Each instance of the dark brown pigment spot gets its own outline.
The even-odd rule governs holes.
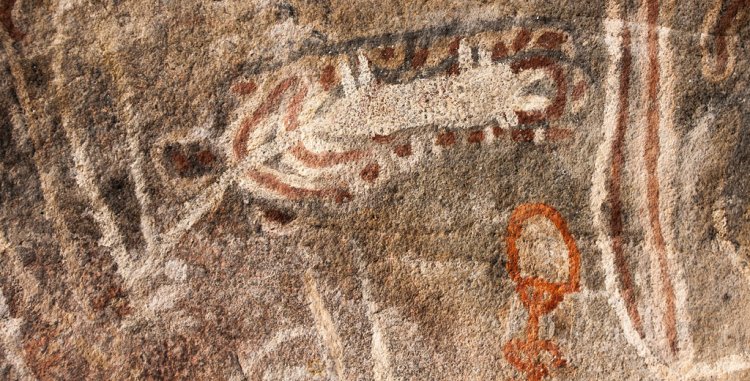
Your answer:
[[[460,38],[457,38],[453,40],[449,46],[449,54],[454,56],[458,54],[458,51],[460,43]]]
[[[452,63],[454,64],[450,65],[446,72],[448,76],[458,75],[460,72],[459,64],[457,63]]]
[[[520,29],[514,40],[512,45],[513,51],[517,52],[523,49],[527,46],[531,39],[531,35],[529,31],[525,29]]]
[[[363,169],[360,173],[360,177],[364,180],[371,183],[375,181],[379,175],[379,165],[376,163],[371,163],[366,166]]]
[[[197,141],[192,143],[180,144],[177,143],[169,144],[164,148],[164,167],[169,171],[179,177],[186,178],[196,178],[210,173],[216,170],[220,164],[220,159],[207,148],[202,147]]]
[[[380,53],[381,58],[385,60],[389,60],[395,56],[395,49],[392,47],[386,47],[381,50],[381,55]]]
[[[575,86],[573,90],[571,95],[573,100],[576,101],[580,99],[584,94],[586,89],[586,83],[583,81],[579,81]]]
[[[563,34],[556,32],[547,31],[549,32],[545,32],[537,39],[536,44],[541,47],[547,49],[553,50],[557,49],[566,41],[567,37]]]
[[[413,69],[417,69],[421,67],[425,64],[429,54],[429,51],[426,49],[419,49],[414,55],[412,59],[411,64]]]
[[[556,141],[568,139],[572,136],[572,131],[568,129],[560,128],[550,128],[545,131],[545,139],[549,141]]]
[[[386,144],[392,142],[395,138],[391,135],[384,135],[376,134],[371,138],[373,142],[380,144]]]
[[[412,148],[410,143],[406,143],[395,147],[394,152],[398,157],[406,157],[411,155],[412,153]]]
[[[517,129],[512,131],[511,132],[511,137],[513,141],[520,142],[532,142],[534,138],[534,131],[530,129]]]
[[[175,170],[180,174],[185,173],[189,169],[189,165],[187,157],[183,153],[179,151],[174,151],[170,156],[171,162]]]
[[[477,144],[482,142],[484,140],[485,136],[484,132],[480,130],[478,131],[471,131],[467,139],[469,143]]]
[[[448,131],[448,132],[439,133],[437,136],[436,145],[445,147],[452,146],[456,141],[455,133],[453,132]]]
[[[236,94],[241,95],[250,95],[254,93],[257,89],[257,84],[253,81],[244,81],[236,84],[232,87],[232,91]]]
[[[263,216],[268,220],[282,225],[286,225],[292,221],[296,218],[294,215],[277,209],[270,208],[263,211]]]
[[[335,85],[336,81],[336,73],[335,68],[331,65],[327,65],[322,71],[320,77],[320,82],[324,90],[328,91]]]
[[[201,150],[198,154],[197,156],[198,160],[201,165],[207,166],[211,164],[215,161],[216,157],[215,158],[214,154],[207,150]]]
[[[507,56],[508,54],[508,50],[504,42],[500,41],[498,41],[494,46],[492,50],[492,54],[491,58],[494,60],[498,60],[503,58]]]

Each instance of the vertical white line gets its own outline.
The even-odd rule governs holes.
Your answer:
[[[383,328],[377,304],[373,299],[372,292],[372,287],[366,267],[362,257],[361,250],[354,241],[353,246],[357,254],[355,258],[357,262],[358,274],[361,284],[362,298],[366,306],[366,316],[371,324],[372,335],[371,340],[371,355],[373,362],[373,377],[375,381],[391,381],[395,379],[393,373],[391,362],[391,356],[387,337]]]
[[[65,223],[58,210],[59,206],[58,193],[54,186],[55,182],[59,181],[57,172],[47,169],[40,157],[41,153],[39,142],[34,139],[34,134],[38,129],[38,122],[35,116],[33,104],[28,94],[21,65],[16,56],[12,41],[6,30],[0,27],[0,36],[14,83],[28,133],[35,148],[34,161],[39,174],[40,188],[44,202],[44,209],[46,217],[52,224],[54,230],[60,242],[60,250],[65,260],[65,265],[68,271],[75,274],[79,271],[79,261],[75,256],[72,239]],[[72,293],[76,296],[75,301],[83,311],[89,312],[90,308],[85,302],[84,296],[78,288],[72,286]],[[84,314],[83,318],[88,321],[88,316]]]
[[[473,65],[473,60],[472,55],[471,48],[466,39],[461,39],[459,42],[458,54],[459,56],[459,65],[461,72],[471,69]]]
[[[319,333],[328,350],[330,358],[333,360],[334,366],[338,380],[345,380],[345,375],[343,356],[343,348],[340,337],[335,327],[335,325],[329,312],[326,308],[317,287],[317,282],[310,268],[305,272],[304,279],[305,289],[308,297],[309,305]]]
[[[359,83],[361,88],[368,88],[372,86],[374,82],[374,77],[369,66],[369,61],[365,55],[361,51],[358,54],[358,77]]]
[[[354,77],[353,77],[351,68],[349,64],[343,60],[339,64],[339,69],[342,84],[346,98],[352,96],[356,91],[356,83]]]
[[[94,219],[101,228],[102,237],[99,243],[104,246],[109,247],[112,252],[112,256],[118,267],[117,272],[123,277],[127,289],[131,289],[136,279],[133,274],[137,266],[136,261],[132,260],[124,245],[122,236],[118,228],[113,214],[102,198],[96,182],[97,177],[90,162],[87,152],[88,142],[79,135],[77,131],[69,126],[69,115],[64,111],[60,111],[61,124],[71,148],[75,167],[75,179],[77,184],[85,193],[94,209],[93,215]],[[61,44],[65,38],[60,30],[64,26],[60,26],[53,42],[56,52],[51,65],[54,76],[53,82],[58,94],[63,94],[67,92],[62,81],[62,62],[65,56]]]
[[[147,255],[151,255],[158,246],[159,236],[151,210],[152,204],[146,188],[146,183],[143,174],[144,157],[140,147],[140,119],[132,117],[132,105],[127,100],[130,95],[124,95],[120,95],[126,97],[124,109],[126,129],[126,136],[130,158],[129,170],[134,184],[134,192],[140,208],[140,225],[146,244],[146,251]]]

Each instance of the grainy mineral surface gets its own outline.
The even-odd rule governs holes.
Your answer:
[[[750,380],[750,39],[750,0],[510,0],[498,1],[398,0],[183,0],[0,0],[0,380]]]

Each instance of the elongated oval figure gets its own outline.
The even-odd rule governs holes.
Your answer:
[[[519,27],[506,30],[481,30],[466,34],[456,32],[437,35],[412,35],[395,38],[375,38],[339,50],[335,47],[304,56],[279,68],[237,82],[231,89],[243,102],[235,113],[235,121],[224,140],[235,162],[248,164],[241,185],[259,196],[294,200],[320,198],[344,202],[387,180],[395,174],[411,170],[427,156],[438,154],[460,145],[524,144],[554,144],[574,137],[574,130],[566,117],[577,113],[586,101],[587,75],[573,63],[574,49],[568,32],[546,27],[534,29]]]

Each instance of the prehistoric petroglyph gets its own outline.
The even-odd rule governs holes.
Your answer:
[[[309,379],[326,379],[325,374],[319,369],[313,369],[303,366],[295,366],[291,365],[285,368],[276,369],[272,366],[264,366],[270,356],[276,352],[284,349],[284,346],[292,342],[296,345],[307,343],[315,339],[315,331],[308,327],[296,327],[291,329],[281,330],[277,332],[257,350],[253,351],[243,349],[239,355],[239,362],[243,373],[246,378],[251,379],[286,380]]]
[[[687,290],[680,267],[675,261],[674,245],[672,239],[674,191],[669,188],[674,175],[669,168],[675,168],[675,136],[672,125],[673,102],[668,95],[673,91],[672,48],[668,42],[669,30],[660,26],[660,7],[658,1],[645,1],[638,13],[645,23],[629,23],[630,13],[625,4],[615,1],[610,4],[610,19],[605,21],[607,46],[611,59],[607,80],[607,103],[603,130],[604,138],[598,151],[592,185],[591,204],[595,224],[600,230],[598,242],[606,277],[605,285],[610,294],[609,301],[617,314],[625,337],[647,364],[654,374],[665,379],[688,379],[709,375],[721,375],[750,368],[750,359],[743,355],[731,356],[712,365],[695,362],[686,306]],[[641,154],[644,174],[634,180],[643,191],[643,198],[638,202],[647,213],[644,223],[651,266],[652,307],[645,311],[640,309],[624,243],[622,199],[624,149],[627,128],[642,128]],[[647,60],[634,61],[633,56],[636,49],[643,49]],[[643,100],[634,114],[637,119],[633,121],[632,108],[639,94]],[[654,319],[659,322],[650,331],[645,330],[646,319]],[[634,88],[631,78],[639,74],[643,88]],[[605,222],[601,207],[608,203],[609,221]]]
[[[254,193],[273,198],[299,199],[315,197],[344,201],[395,174],[412,168],[428,154],[445,150],[457,144],[489,144],[501,141],[551,143],[570,138],[576,131],[563,116],[577,113],[586,101],[588,82],[585,72],[571,63],[575,50],[571,35],[560,29],[519,27],[506,30],[482,30],[468,36],[454,34],[405,36],[400,39],[375,39],[359,43],[338,54],[305,56],[272,72],[265,72],[236,83],[231,90],[238,96],[247,99],[237,114],[237,121],[225,140],[231,140],[231,154],[237,162],[258,155],[271,155],[261,166],[248,171],[240,183]],[[548,86],[548,91],[533,90]]]
[[[356,253],[357,275],[360,281],[360,286],[362,294],[362,300],[366,307],[366,316],[371,325],[371,355],[373,363],[373,377],[375,381],[389,381],[394,380],[391,358],[392,357],[383,323],[382,313],[373,297],[373,293],[370,275],[362,258],[362,251],[355,241],[352,245]]]
[[[168,340],[153,358],[177,357],[185,364],[204,360],[187,344],[170,347],[172,334],[204,338],[226,335],[216,346],[226,347],[233,379],[355,379],[363,369],[376,380],[407,379],[436,367],[466,367],[461,361],[495,357],[496,363],[466,371],[465,378],[518,373],[533,381],[578,370],[557,367],[589,355],[574,322],[603,317],[601,327],[620,345],[614,359],[634,368],[646,367],[651,378],[673,380],[736,376],[750,368],[749,353],[729,351],[698,361],[683,269],[689,269],[676,235],[679,203],[695,189],[679,189],[675,168],[691,171],[679,155],[695,148],[692,166],[701,166],[701,139],[712,134],[705,125],[689,133],[696,137],[686,145],[675,115],[682,85],[671,17],[676,4],[645,0],[636,11],[627,2],[611,1],[603,42],[578,32],[566,22],[529,17],[448,24],[441,19],[388,33],[376,28],[357,38],[343,33],[309,40],[290,55],[258,59],[258,54],[239,53],[224,77],[185,93],[217,92],[215,109],[197,101],[185,107],[205,108],[205,114],[229,113],[217,126],[153,115],[128,69],[127,42],[115,48],[102,41],[81,49],[80,62],[68,58],[68,47],[76,44],[76,4],[60,2],[49,35],[34,29],[28,18],[18,18],[15,0],[0,5],[0,34],[14,90],[10,103],[14,130],[28,131],[39,182],[39,205],[60,245],[60,259],[44,268],[30,253],[17,254],[4,234],[23,244],[25,238],[0,231],[4,282],[0,291],[0,340],[5,368],[21,379],[43,378],[33,345],[64,340],[35,336],[36,320],[58,324],[63,335],[110,321],[117,349],[143,345],[129,335]],[[476,210],[475,189],[444,187],[436,198],[452,193],[467,196],[459,204],[443,203],[433,220],[467,211],[474,219],[465,225],[450,223],[426,232],[402,222],[433,212],[413,203],[392,220],[376,215],[371,224],[349,223],[366,209],[391,208],[426,181],[407,183],[419,171],[438,173],[444,163],[465,169],[468,156],[492,182],[511,179],[486,201],[504,213],[527,199],[543,200],[565,211],[577,244],[559,212],[543,204],[521,204],[509,217],[506,256],[458,253],[431,246],[416,254],[405,243],[382,259],[378,251],[352,259],[338,252],[324,254],[324,265],[341,266],[342,275],[309,270],[309,256],[299,252],[301,274],[284,264],[269,271],[257,257],[283,262],[328,229],[345,241],[358,234],[390,246],[392,229],[419,237],[452,234],[469,244],[488,238],[465,226],[507,217]],[[717,0],[705,17],[699,46],[704,77],[714,82],[740,77],[739,34],[748,14],[747,0]],[[126,316],[96,314],[78,277],[91,257],[112,259],[103,278],[122,278]],[[102,139],[104,123],[84,127],[69,100],[86,87],[85,75],[71,68],[90,63],[108,90],[95,89],[113,110],[119,131]],[[711,241],[750,280],[748,264],[732,232],[737,200],[715,200],[709,218]],[[123,199],[137,210],[124,228],[99,176],[111,174],[106,166],[120,160],[133,197]],[[540,221],[553,225],[552,231],[538,230],[567,254],[536,266],[524,267],[526,256],[544,245],[523,248],[523,237]],[[243,316],[258,300],[276,306],[279,299],[294,299],[294,314]],[[487,307],[466,313],[478,277],[491,286],[481,289],[507,311]],[[420,307],[402,314],[415,300],[393,300],[395,292],[409,292],[407,282],[391,275],[395,268],[417,281]],[[95,339],[81,369],[109,362],[108,340]],[[547,177],[522,174],[574,155],[582,173],[568,165]],[[562,199],[552,189],[556,184],[586,179],[593,164],[591,195],[586,185]],[[279,287],[243,289],[254,271],[286,281]],[[37,304],[47,290],[66,286],[58,305]],[[183,48],[162,19],[152,27],[178,50]],[[471,354],[435,348],[456,337]],[[438,308],[474,316],[430,320]],[[29,44],[35,36],[53,36],[48,52]],[[336,303],[340,295],[355,306],[350,321]],[[270,255],[276,233],[292,250]],[[261,223],[285,225],[296,219],[293,233],[274,231]],[[143,236],[132,249],[125,232],[130,228]],[[227,284],[233,290],[214,299],[204,295]],[[37,62],[48,82],[33,84]],[[169,84],[188,87],[197,80],[187,76]],[[509,170],[485,165],[502,161],[518,164]],[[426,339],[423,347],[402,344],[417,337]],[[190,313],[191,325],[171,317]],[[111,149],[123,156],[99,161]],[[600,144],[594,159],[584,149]],[[53,139],[40,139],[47,131],[60,131]],[[615,313],[598,307],[606,298]],[[603,110],[595,92],[605,90]],[[424,362],[413,370],[410,355]],[[300,18],[291,5],[280,10]],[[165,101],[166,114],[180,108]],[[152,127],[162,121],[177,121],[175,125]],[[120,15],[125,26],[136,15]],[[73,192],[79,205],[67,207]],[[346,207],[335,203],[366,199]],[[598,14],[586,21],[600,26]],[[231,36],[221,41],[237,42],[241,37]],[[194,305],[212,301],[212,309]],[[497,10],[487,20],[505,16]],[[65,325],[79,318],[85,325]],[[364,327],[362,336],[350,333]]]
[[[539,319],[557,307],[563,300],[565,294],[577,292],[579,288],[580,276],[580,254],[573,238],[569,232],[565,221],[558,211],[545,204],[522,204],[515,209],[511,215],[507,230],[506,244],[508,259],[507,267],[510,277],[516,284],[516,290],[524,306],[528,311],[528,319],[524,339],[514,339],[505,344],[503,352],[506,358],[513,366],[526,375],[528,381],[539,381],[548,375],[550,366],[556,368],[563,366],[566,362],[560,350],[552,340],[539,338]],[[527,275],[522,268],[519,248],[517,244],[522,235],[526,223],[534,217],[543,217],[549,220],[559,232],[567,250],[567,280],[550,280],[539,274]],[[545,353],[551,355],[551,364],[546,364],[544,358]]]
[[[329,356],[333,362],[336,375],[338,379],[345,379],[345,371],[343,363],[343,353],[342,344],[331,316],[325,306],[317,286],[317,282],[312,271],[308,270],[304,276],[304,281],[311,312],[314,318],[318,332],[329,352]]]
[[[702,53],[702,71],[704,76],[711,81],[716,82],[724,80],[730,76],[734,70],[736,59],[736,51],[739,38],[736,31],[750,16],[750,0],[715,0],[713,5],[704,17],[703,28],[700,41]]]

